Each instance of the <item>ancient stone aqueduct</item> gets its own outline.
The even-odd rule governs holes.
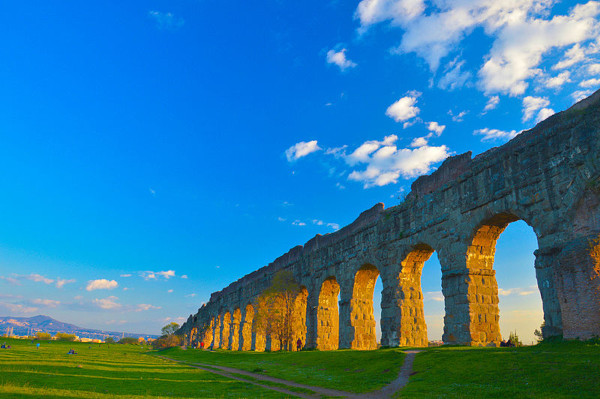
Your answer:
[[[443,342],[451,344],[476,345],[498,345],[501,340],[499,325],[498,288],[493,267],[496,241],[509,223],[522,219],[532,227],[539,241],[535,254],[535,272],[543,303],[545,325],[542,335],[584,339],[600,335],[600,95],[599,91],[569,109],[553,116],[501,146],[471,158],[471,152],[449,158],[431,175],[417,178],[403,203],[386,210],[381,203],[364,212],[351,224],[334,233],[316,236],[304,245],[295,247],[272,263],[255,271],[215,293],[178,331],[190,343],[204,342],[206,347],[240,350],[277,350],[279,341],[252,327],[255,300],[270,283],[275,272],[283,269],[291,271],[303,288],[296,300],[294,331],[305,347],[326,350],[341,348],[372,349],[376,347],[373,295],[375,280],[381,276],[383,286],[381,306],[381,344],[387,346],[426,346],[428,342],[420,280],[424,263],[436,250],[442,269],[442,290],[445,306]]]

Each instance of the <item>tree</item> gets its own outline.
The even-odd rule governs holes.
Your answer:
[[[293,327],[294,319],[295,301],[300,292],[301,288],[295,280],[292,272],[288,270],[281,270],[275,274],[270,286],[258,297],[255,303],[255,322],[252,327],[260,330],[271,336],[271,340],[279,340],[279,347],[283,350],[292,350],[293,341]]]
[[[110,344],[114,344],[115,342],[114,338],[112,337],[108,337],[105,339],[105,343]]]
[[[534,336],[536,337],[538,343],[540,343],[544,340],[542,331],[545,326],[545,321],[543,321],[541,325],[539,331],[537,328],[534,332]]]
[[[64,333],[60,332],[57,332],[55,335],[55,339],[59,341],[67,341],[71,342],[75,341],[77,335]]]
[[[172,322],[165,326],[161,329],[162,335],[173,335],[179,329],[180,325],[174,322]]]
[[[157,349],[163,349],[172,347],[179,346],[183,343],[183,338],[178,335],[172,334],[163,336],[156,340],[152,341],[152,346]]]
[[[523,346],[523,345],[518,336],[515,329],[515,331],[510,333],[509,338],[509,339],[511,342],[515,347],[519,347]]]
[[[36,332],[35,338],[39,340],[51,340],[52,337],[50,333],[42,332]]]

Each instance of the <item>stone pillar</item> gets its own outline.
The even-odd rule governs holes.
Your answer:
[[[317,346],[318,326],[318,322],[317,313],[319,301],[318,300],[319,293],[319,289],[313,287],[308,294],[306,310],[306,328],[307,328],[305,348],[310,349],[315,349]]]
[[[230,333],[231,315],[228,311],[223,315],[222,319],[221,332],[221,340],[220,338],[222,350],[223,349],[230,349],[230,339],[229,341]]]
[[[542,333],[544,338],[563,335],[561,309],[556,290],[554,270],[557,265],[557,255],[561,249],[554,247],[550,248],[543,246],[535,252],[535,263],[536,277],[542,300],[544,316],[544,325],[542,328]]]
[[[240,332],[241,314],[241,310],[238,308],[236,308],[233,313],[231,325],[230,338],[230,349],[237,352],[240,348],[239,343]]]
[[[204,343],[204,348],[209,348],[212,343],[213,339],[214,323],[214,318],[210,318],[210,319],[203,332],[202,342]]]
[[[213,337],[214,337],[213,342],[213,349],[217,349],[220,348],[221,327],[221,322],[222,316],[218,314],[215,318],[214,330]]]
[[[397,296],[400,294],[397,286],[386,286],[386,280],[382,280],[384,287],[383,287],[381,303],[381,330],[382,334],[381,339],[381,346],[394,347],[399,346],[399,337],[401,329],[401,315],[399,311]],[[396,278],[390,278],[390,281],[397,282]]]
[[[302,344],[301,348],[305,346],[307,333],[306,317],[307,303],[308,292],[306,288],[302,287],[294,302],[294,308],[292,324],[292,334],[291,351],[297,351],[297,342],[299,338]]]
[[[340,287],[339,316],[338,345],[339,349],[348,349],[352,348],[353,337],[355,336],[351,311],[352,297],[352,281],[343,281]],[[333,340],[335,335],[333,332],[332,337]],[[337,302],[337,294],[335,299]],[[338,348],[331,348],[334,349],[338,349]],[[331,344],[333,344],[332,340]]]
[[[567,243],[563,244],[560,252],[557,256],[558,264],[554,274],[558,297],[561,308],[563,336],[568,339],[587,339],[600,336],[600,234],[594,234],[574,239]]]
[[[248,351],[253,350],[252,345],[253,341],[252,336],[252,324],[253,320],[254,312],[252,305],[247,305],[243,313],[242,318],[242,324],[240,330],[240,350],[244,351]]]
[[[323,282],[319,295],[319,303],[317,311],[317,349],[322,350],[336,350],[339,346],[339,323],[338,296],[340,288],[335,278],[331,277]]]

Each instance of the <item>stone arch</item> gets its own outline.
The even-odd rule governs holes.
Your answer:
[[[467,285],[466,289],[469,308],[471,345],[499,345],[502,340],[499,322],[500,316],[498,290],[498,286],[495,274],[494,265],[497,240],[510,223],[523,219],[511,212],[501,212],[484,220],[475,227],[471,240],[466,252],[466,267],[468,271]],[[548,309],[548,304],[556,302],[556,294],[553,288],[549,287],[544,288],[540,285],[541,277],[547,274],[541,258],[536,258],[536,275],[541,293],[545,314]]]
[[[229,342],[231,323],[231,314],[228,310],[222,317],[221,334],[221,348],[224,349],[230,349],[230,342]]]
[[[360,267],[354,276],[354,280],[352,294],[352,298],[350,302],[350,310],[351,314],[350,321],[353,333],[351,344],[351,349],[370,350],[377,348],[376,329],[376,322],[374,316],[374,310],[373,301],[375,284],[380,272],[374,265],[368,263]]]
[[[317,340],[316,345],[318,350],[336,350],[339,346],[339,319],[338,296],[340,292],[340,286],[335,277],[331,276],[323,281],[319,294],[317,316]]]
[[[240,350],[244,351],[248,351],[252,350],[252,326],[254,315],[254,309],[252,305],[248,304],[245,308],[243,314],[242,320],[242,324],[240,330]]]
[[[241,311],[239,307],[234,309],[232,316],[230,331],[230,349],[234,351],[238,351],[239,349],[240,325],[241,323]]]
[[[400,319],[400,323],[399,346],[428,346],[427,328],[424,315],[423,295],[421,284],[421,277],[423,268],[426,261],[430,258],[435,250],[428,244],[421,243],[414,246],[401,262],[401,268],[398,278],[398,288],[400,292],[400,301],[399,305]]]
[[[293,338],[291,344],[291,351],[297,351],[297,341],[300,340],[302,349],[306,344],[307,332],[307,325],[306,321],[307,309],[308,291],[305,286],[301,286],[298,294],[294,302],[294,310],[292,324]]]

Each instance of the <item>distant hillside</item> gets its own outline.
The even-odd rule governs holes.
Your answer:
[[[58,321],[48,316],[42,315],[31,317],[0,317],[0,334],[5,334],[9,327],[13,327],[13,335],[24,336],[30,334],[34,334],[38,331],[47,332],[53,334],[57,332],[61,332],[70,334],[74,334],[81,337],[96,339],[104,339],[107,337],[112,337],[117,340],[123,336],[122,332],[107,331],[103,330],[89,329]],[[155,335],[130,333],[124,333],[124,337],[133,337],[156,338],[159,336]]]

